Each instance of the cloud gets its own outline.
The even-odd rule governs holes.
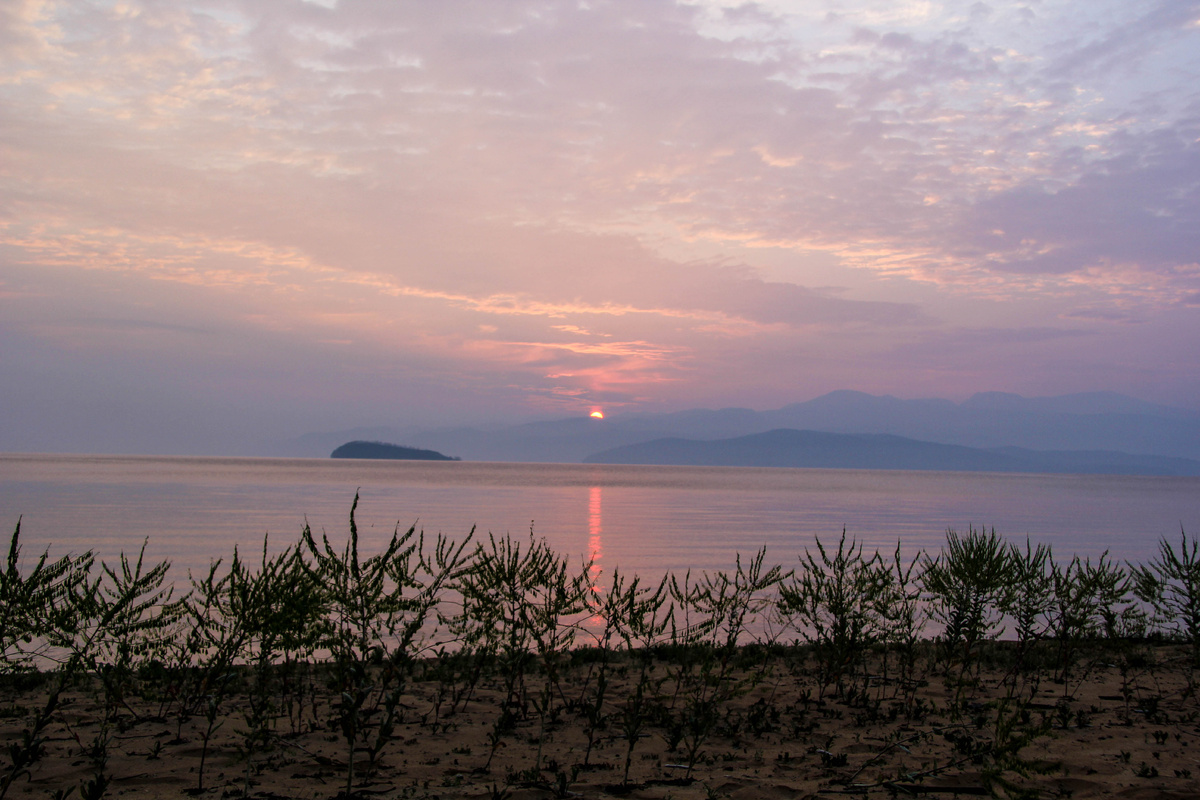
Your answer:
[[[1136,156],[1147,135],[1129,135],[1134,123],[1090,106],[1096,92],[1117,80],[1105,69],[1094,87],[1062,91],[1068,58],[1013,50],[1025,40],[986,37],[984,22],[948,28],[955,15],[921,3],[902,8],[830,7],[845,35],[816,51],[782,38],[778,25],[759,35],[726,41],[698,36],[699,12],[665,2],[571,5],[528,2],[497,8],[475,5],[453,18],[438,10],[347,3],[337,8],[254,5],[143,8],[136,14],[91,9],[83,39],[59,37],[55,60],[15,84],[33,99],[76,97],[27,128],[41,136],[47,122],[85,123],[124,152],[165,146],[167,171],[223,172],[252,192],[265,181],[333,183],[338,191],[370,190],[401,213],[415,201],[513,222],[648,237],[650,225],[671,235],[733,247],[786,246],[831,252],[853,266],[897,274],[897,257],[910,277],[937,276],[947,258],[960,259],[961,221],[1000,205],[997,196],[1074,190],[1091,194],[1113,162]],[[1092,22],[1091,44],[1076,49],[1076,62],[1093,50],[1136,46],[1144,59],[1171,48],[1191,12],[1168,3],[1122,27],[1106,28]],[[1014,270],[983,257],[971,266],[1001,281]],[[1185,250],[1192,242],[1167,239],[1157,247]],[[1156,187],[1155,176],[1142,172],[1143,188]],[[1130,259],[1101,252],[1113,264]]]
[[[1195,309],[1200,212],[1194,3],[987,6],[965,2],[679,3],[657,0],[435,4],[194,2],[88,3],[21,0],[0,13],[0,270],[6,314],[40,319],[44,342],[23,344],[53,361],[53,334],[81,319],[122,320],[97,339],[119,349],[138,325],[172,324],[209,330],[331,376],[365,375],[373,358],[426,387],[431,415],[456,391],[516,413],[528,395],[542,411],[614,396],[638,403],[725,401],[763,405],[842,385],[899,392],[926,384],[923,343],[947,337],[961,343],[929,377],[953,386],[955,370],[979,378],[978,357],[1003,340],[1046,365],[1117,328],[1165,332],[1159,315]],[[251,356],[220,347],[188,356],[246,370]],[[1164,388],[1182,397],[1196,381],[1162,361]],[[361,402],[372,423],[389,402],[382,387]],[[1069,336],[1029,339],[1026,332],[1062,329]],[[1144,365],[1160,363],[1146,333]],[[268,392],[289,394],[282,376]]]
[[[1143,11],[1144,6],[1131,6],[1127,13],[1135,16],[1131,19],[1122,19],[1120,24],[1098,29],[1080,45],[1067,48],[1065,52],[1052,60],[1051,71],[1072,76],[1091,73],[1103,75],[1116,71],[1137,71],[1160,47],[1163,39],[1182,39],[1194,34],[1195,25],[1200,16],[1200,4],[1193,1],[1161,0],[1151,4]]]
[[[996,194],[972,208],[975,229],[1000,230],[1005,244],[1030,238],[1051,244],[1055,250],[1067,248],[1069,253],[1023,265],[1026,269],[1051,272],[1080,270],[1105,257],[1115,263],[1139,262],[1148,267],[1167,267],[1193,261],[1200,235],[1192,224],[1200,205],[1200,149],[1195,142],[1200,136],[1199,130],[1121,136],[1121,153],[1103,161],[1072,185],[1054,188],[1036,184]]]

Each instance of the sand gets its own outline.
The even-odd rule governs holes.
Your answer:
[[[618,718],[631,695],[637,663],[625,656],[617,661],[604,711],[610,715],[587,756],[587,708],[578,702],[595,687],[597,661],[580,656],[565,672],[545,728],[531,705],[514,707],[515,727],[502,736],[488,770],[489,742],[504,694],[497,678],[484,679],[464,707],[443,701],[434,715],[439,684],[430,678],[413,681],[401,701],[403,719],[372,770],[366,753],[356,754],[357,796],[384,798],[457,798],[461,797],[792,798],[854,794],[946,797],[1031,790],[1043,797],[1191,798],[1200,796],[1200,702],[1191,692],[1187,654],[1169,646],[1145,647],[1150,662],[1122,676],[1115,655],[1096,651],[1082,665],[1077,681],[1055,682],[1051,673],[1021,684],[1021,700],[1005,703],[1005,667],[994,662],[964,691],[960,713],[952,712],[954,694],[939,666],[922,657],[911,685],[873,679],[864,696],[819,699],[812,664],[801,650],[786,650],[736,673],[740,690],[717,710],[717,722],[689,772],[683,744],[672,750],[666,718],[649,722],[634,751],[628,784],[621,782],[626,746]],[[111,715],[105,770],[108,797],[242,797],[248,781],[250,797],[333,798],[346,788],[347,746],[337,726],[332,694],[318,680],[301,711],[275,717],[270,735],[248,765],[244,747],[246,697],[236,694],[223,701],[207,755],[204,791],[196,792],[206,721],[202,714],[181,720],[167,682],[146,683]],[[97,774],[96,739],[104,739],[102,694],[93,680],[67,690],[45,733],[44,754],[10,787],[7,797],[86,796],[87,782]],[[6,752],[32,724],[32,713],[45,702],[47,681],[25,686],[7,685],[0,706],[0,737]],[[1012,736],[1029,739],[1008,758],[995,756],[999,719],[1014,721]],[[657,662],[658,693],[664,706],[675,689],[666,664]],[[535,698],[544,676],[528,675],[530,698]],[[533,770],[540,743],[543,769]],[[5,774],[12,761],[0,755]]]

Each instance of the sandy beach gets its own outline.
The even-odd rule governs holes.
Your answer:
[[[527,702],[510,706],[511,726],[496,734],[505,688],[496,676],[485,676],[455,704],[451,694],[465,689],[440,679],[433,661],[421,665],[400,701],[400,721],[372,764],[363,747],[356,752],[355,795],[385,798],[463,797],[796,798],[843,794],[887,796],[1033,795],[1044,797],[1186,798],[1200,795],[1200,701],[1191,693],[1187,655],[1174,646],[1143,647],[1123,676],[1114,653],[1092,652],[1074,679],[1057,683],[1049,672],[1020,677],[1012,700],[1004,660],[1012,645],[994,644],[982,670],[961,690],[922,655],[910,683],[868,678],[860,689],[821,699],[804,649],[741,650],[740,663],[714,701],[712,724],[701,737],[688,770],[689,739],[677,716],[687,701],[678,690],[697,686],[671,658],[654,658],[651,688],[640,703],[645,719],[632,751],[628,781],[622,781],[629,740],[622,731],[642,662],[638,654],[618,653],[605,671],[610,678],[600,715],[591,715],[600,668],[597,651],[578,651],[564,665],[543,725],[536,698],[546,676],[536,671],[525,676]],[[205,755],[206,714],[182,712],[171,700],[171,680],[142,680],[103,726],[102,696],[91,678],[65,692],[44,735],[44,752],[7,792],[12,797],[84,796],[99,767],[97,742],[106,739],[106,796],[135,798],[183,796],[250,797],[331,798],[345,792],[348,748],[337,726],[336,699],[317,669],[297,697],[272,709],[268,737],[258,741],[247,759],[248,695],[239,689],[222,699]],[[20,740],[53,681],[45,677],[4,691],[0,735],[6,748]],[[205,756],[203,790],[197,778]]]

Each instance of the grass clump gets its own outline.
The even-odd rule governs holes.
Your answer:
[[[864,557],[863,545],[847,539],[844,529],[835,552],[816,539],[816,555],[806,549],[799,568],[780,586],[778,608],[789,624],[811,648],[817,667],[818,700],[832,686],[837,697],[844,697],[852,684],[866,684],[866,659],[871,647],[885,637],[887,609],[908,614],[913,610],[902,605],[911,599],[906,591],[908,574],[903,571],[897,573],[896,592],[891,592],[893,574],[877,553]]]
[[[871,552],[844,531],[836,544],[817,539],[786,572],[759,551],[722,571],[667,575],[651,583],[618,570],[601,586],[591,561],[574,562],[535,536],[449,539],[398,526],[368,553],[359,538],[356,494],[344,542],[305,528],[295,543],[245,559],[238,548],[190,580],[182,598],[171,589],[168,562],[149,563],[145,543],[136,555],[98,563],[91,553],[24,559],[19,521],[0,578],[0,681],[16,698],[0,717],[11,732],[0,752],[0,800],[53,759],[69,759],[73,784],[57,787],[60,795],[100,797],[118,780],[112,756],[159,729],[143,758],[158,761],[188,747],[199,753],[189,792],[253,795],[265,772],[290,768],[358,797],[411,768],[436,767],[441,788],[465,786],[482,773],[500,795],[499,779],[565,797],[608,767],[613,794],[634,792],[640,782],[684,785],[726,771],[812,769],[838,790],[913,792],[934,775],[971,774],[972,789],[1019,796],[1049,765],[1027,759],[1029,745],[1054,733],[1085,730],[1103,716],[1090,685],[1097,673],[1117,674],[1124,725],[1153,724],[1155,753],[1183,743],[1200,717],[1195,688],[1200,620],[1200,542],[1161,540],[1157,556],[1146,565],[1119,564],[1107,555],[1057,560],[1048,546],[1008,543],[993,530],[949,531],[940,553]],[[412,744],[439,736],[446,753],[410,764]],[[1164,669],[1186,670],[1186,692],[1165,693]],[[784,743],[786,754],[763,759],[762,747]],[[469,744],[457,736],[470,724],[481,734]],[[433,790],[413,779],[404,797]]]

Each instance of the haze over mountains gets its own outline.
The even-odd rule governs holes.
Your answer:
[[[838,391],[768,412],[739,408],[689,410],[664,414],[610,415],[608,419],[572,418],[510,426],[447,428],[437,430],[366,428],[307,435],[278,446],[276,454],[321,457],[349,439],[373,439],[447,452],[475,461],[579,462],[602,451],[667,438],[713,441],[784,429],[850,434],[889,434],[930,443],[988,449],[1016,447],[1039,451],[1099,451],[1200,460],[1200,415],[1186,410],[1153,404],[1116,393],[1102,392],[1035,398],[996,392],[979,393],[960,403],[942,399],[907,400],[852,391]]]
[[[1065,451],[1044,451],[1012,447],[986,449],[928,442],[886,434],[850,434],[788,429],[779,429],[767,432],[711,441],[676,438],[665,438],[611,449],[585,458],[586,463],[664,465],[919,470],[1189,476],[1200,476],[1200,460],[1093,450]]]

